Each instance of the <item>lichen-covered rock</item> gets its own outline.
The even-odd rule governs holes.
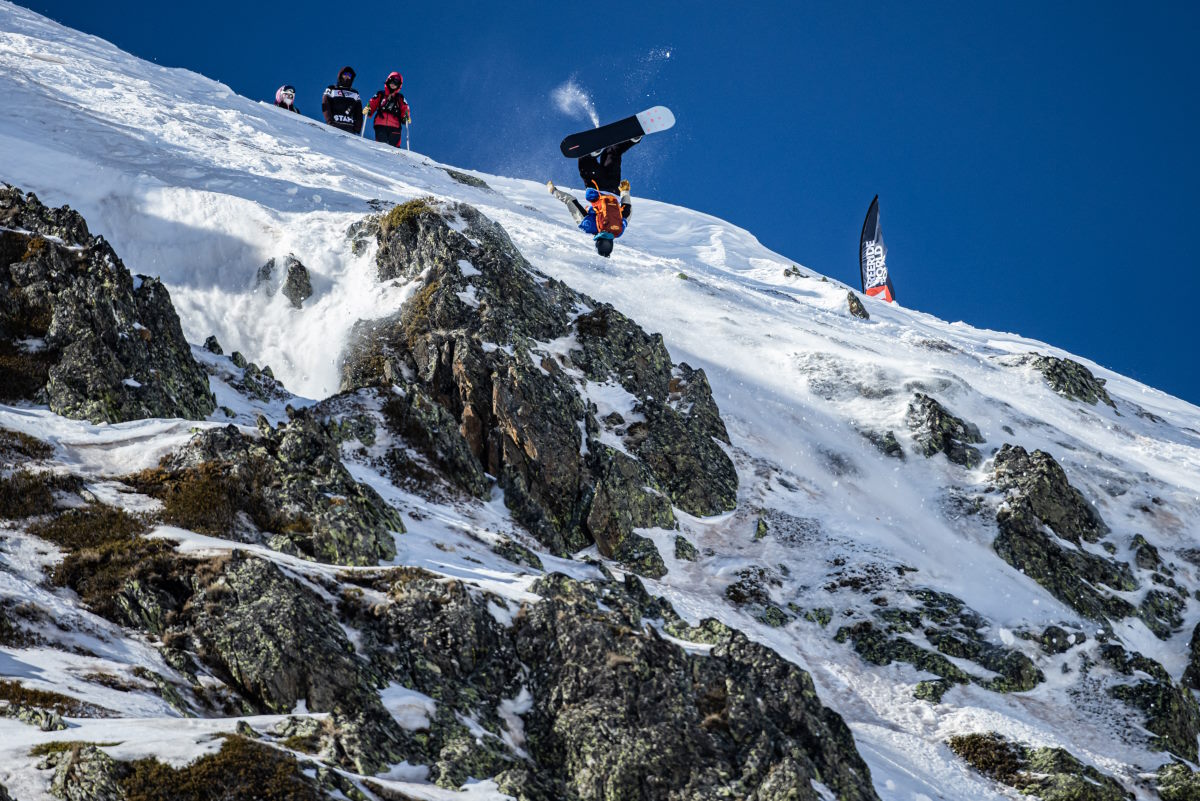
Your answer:
[[[1013,567],[1020,570],[1081,614],[1094,620],[1119,619],[1134,615],[1137,610],[1130,602],[1116,594],[1137,590],[1139,586],[1128,564],[1100,556],[1078,547],[1082,540],[1096,542],[1110,531],[1096,511],[1067,480],[1064,472],[1049,454],[1039,451],[1029,454],[1022,448],[1005,444],[995,458],[997,484],[1008,492],[1007,503],[996,512],[999,532],[993,544],[996,553]],[[1045,532],[1044,527],[1050,528],[1057,536],[1072,545],[1066,547]]]
[[[868,773],[841,718],[821,705],[806,673],[714,619],[689,627],[664,600],[650,596],[637,578],[629,574],[624,583],[587,584],[553,573],[532,587],[543,599],[523,606],[515,616],[495,610],[506,605],[459,582],[440,580],[420,570],[405,568],[358,576],[374,594],[369,603],[352,592],[343,596],[342,611],[360,633],[363,651],[386,678],[431,697],[437,704],[426,726],[405,733],[400,749],[412,763],[431,765],[430,778],[441,786],[458,788],[466,775],[494,778],[505,793],[535,801],[575,798],[584,801],[736,798],[817,800],[810,782],[821,780],[842,799],[875,800]],[[714,645],[708,656],[690,655],[645,624],[655,618],[674,636]],[[469,733],[460,723],[465,717],[496,737]],[[519,737],[509,723],[517,699],[521,721]],[[501,735],[523,751],[503,747]]]
[[[153,630],[180,658],[174,660],[185,674],[193,671],[188,662],[195,658],[237,694],[242,714],[290,712],[301,701],[310,711],[331,713],[333,759],[365,773],[376,772],[399,760],[395,749],[400,732],[373,689],[378,679],[361,660],[326,602],[284,574],[276,564],[235,551],[228,558],[177,566],[175,570],[139,571],[124,585],[121,622],[134,625],[161,620]]]
[[[988,626],[984,619],[969,609],[957,597],[929,589],[917,589],[908,592],[916,605],[907,607],[892,605],[872,611],[875,621],[863,621],[839,629],[834,638],[839,642],[850,642],[858,654],[872,664],[887,665],[894,661],[908,662],[919,669],[939,675],[943,681],[937,683],[923,682],[916,690],[917,697],[937,701],[950,685],[972,683],[996,692],[1023,692],[1031,689],[1044,680],[1044,675],[1024,653],[989,642],[984,635]],[[987,678],[974,675],[960,668],[951,658],[975,663],[984,670],[997,675]],[[936,649],[936,653],[913,642],[908,635],[924,639]]]
[[[39,767],[55,769],[50,784],[50,793],[63,801],[125,801],[126,797],[119,780],[128,772],[127,767],[118,762],[95,746],[83,745],[49,755]]]
[[[1082,540],[1097,542],[1108,534],[1110,530],[1097,511],[1067,479],[1065,472],[1050,454],[1037,450],[1030,454],[1023,447],[1004,444],[994,458],[995,479],[999,487],[1019,495],[1028,501],[1030,511],[1062,538],[1078,546]]]
[[[906,421],[922,454],[928,458],[943,452],[951,462],[970,468],[978,466],[982,460],[981,452],[967,443],[980,443],[984,441],[977,427],[951,414],[936,400],[923,392],[916,392],[907,409]]]
[[[1122,676],[1139,677],[1138,681],[1132,684],[1120,684],[1110,687],[1108,691],[1111,696],[1142,712],[1145,716],[1144,728],[1154,735],[1150,741],[1152,747],[1167,751],[1194,762],[1197,758],[1197,738],[1200,734],[1200,706],[1189,690],[1173,681],[1168,671],[1155,661],[1136,652],[1131,653],[1115,643],[1101,647],[1102,661]]]
[[[34,400],[48,404],[59,415],[98,422],[116,422],[151,417],[203,419],[216,408],[205,373],[193,359],[166,288],[156,278],[132,277],[108,243],[90,234],[83,218],[67,207],[48,209],[34,197],[6,184],[0,191],[0,276],[0,401]]]
[[[664,566],[634,533],[635,527],[672,526],[671,504],[700,516],[726,511],[736,503],[737,475],[721,444],[729,440],[703,371],[672,363],[660,336],[647,334],[620,313],[534,271],[501,228],[468,206],[420,200],[404,204],[357,227],[356,238],[373,231],[379,244],[377,260],[380,280],[421,280],[421,287],[393,318],[360,324],[343,361],[343,389],[372,385],[416,386],[450,414],[481,472],[496,476],[515,517],[552,551],[562,554],[596,543],[604,555],[659,576]]]
[[[1106,391],[1104,379],[1097,378],[1084,366],[1072,360],[1034,353],[1024,357],[1025,362],[1030,364],[1044,376],[1047,382],[1054,391],[1065,397],[1094,405],[1101,401],[1115,409],[1115,404]]]
[[[1183,685],[1194,690],[1200,690],[1200,624],[1197,624],[1192,633],[1188,648],[1188,663],[1181,680]]]
[[[1180,763],[1171,763],[1162,766],[1156,773],[1156,789],[1162,801],[1195,801],[1200,798],[1200,774],[1192,771],[1186,766]]]
[[[354,480],[340,459],[337,441],[324,423],[308,410],[299,410],[287,424],[273,430],[260,418],[260,438],[245,436],[234,426],[202,431],[182,449],[164,459],[161,470],[131,478],[146,491],[164,498],[166,519],[180,526],[202,529],[209,534],[241,540],[260,538],[275,549],[312,559],[339,564],[370,565],[395,556],[394,532],[404,532],[401,516],[370,487]],[[245,517],[250,519],[261,534],[243,531]]]
[[[972,734],[953,737],[947,742],[951,749],[981,773],[1022,793],[1048,801],[1126,801],[1135,797],[1119,781],[1089,765],[1085,765],[1064,749],[1044,747],[1037,749],[1009,741],[999,734],[992,732],[984,734]]]
[[[517,653],[531,669],[527,680],[535,702],[526,719],[527,750],[543,769],[559,772],[570,796],[585,801],[616,801],[752,797],[766,801],[817,798],[811,782],[822,781],[840,800],[875,799],[867,768],[855,752],[851,735],[839,716],[820,705],[808,674],[735,631],[716,645],[707,657],[693,657],[661,638],[636,633],[641,625],[634,607],[556,574],[534,586],[545,599],[524,614],[517,632]],[[604,604],[624,610],[618,617],[600,614],[601,597]]]

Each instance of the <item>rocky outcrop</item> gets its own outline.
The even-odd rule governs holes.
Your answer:
[[[851,735],[839,716],[819,704],[808,674],[740,634],[727,629],[706,657],[690,656],[677,646],[643,630],[642,614],[662,614],[663,610],[639,605],[637,591],[596,590],[561,576],[549,576],[535,587],[545,600],[528,610],[516,632],[516,652],[531,669],[527,681],[535,702],[525,717],[527,749],[542,767],[560,771],[569,796],[597,800],[697,799],[750,796],[761,799],[815,798],[812,781],[822,781],[840,799],[875,799],[868,770],[854,751]],[[615,613],[601,614],[601,602]]]
[[[999,533],[993,543],[994,550],[1010,565],[1026,574],[1079,613],[1094,620],[1119,619],[1136,614],[1135,606],[1117,594],[1138,589],[1138,584],[1129,565],[1090,552],[1079,547],[1081,540],[1096,542],[1108,533],[1108,527],[1078,491],[1068,483],[1064,472],[1051,456],[1039,451],[1031,455],[1021,448],[1005,444],[996,455],[996,482],[1008,492],[1007,502],[997,513]],[[1044,531],[1044,525],[1072,547],[1065,547]]]
[[[967,443],[980,443],[984,441],[977,426],[952,415],[935,399],[924,393],[916,392],[907,409],[906,421],[922,454],[928,458],[942,452],[952,463],[971,468],[978,466],[982,460],[981,452]]]
[[[51,795],[64,801],[125,801],[126,797],[119,780],[128,773],[128,768],[93,745],[80,744],[70,749],[51,753],[38,766],[43,769],[55,769],[49,788]]]
[[[1126,801],[1135,797],[1116,779],[1080,761],[1064,749],[1047,747],[1035,748],[1009,741],[1001,735],[991,732],[984,734],[971,734],[952,737],[947,743],[952,750],[981,773],[998,782],[1045,801]]]
[[[169,522],[215,536],[263,543],[286,553],[337,564],[370,565],[395,556],[393,533],[404,532],[402,518],[371,488],[354,480],[341,461],[337,441],[325,424],[308,410],[299,410],[286,425],[273,429],[260,417],[258,438],[244,435],[235,426],[201,431],[186,447],[164,459],[161,468],[128,479],[144,491],[161,498],[166,505],[162,516]]]
[[[666,571],[660,555],[634,528],[673,526],[672,504],[698,516],[730,510],[736,502],[737,476],[721,445],[729,440],[703,371],[672,363],[660,336],[647,334],[622,314],[536,272],[523,258],[501,228],[468,206],[412,201],[352,230],[357,242],[372,232],[379,243],[377,261],[380,280],[418,280],[420,287],[394,318],[360,324],[343,363],[343,390],[374,384],[418,387],[450,413],[481,470],[497,478],[517,519],[551,550],[566,554],[595,542],[605,556],[619,559],[649,576]]]
[[[996,692],[1020,692],[1032,689],[1045,677],[1025,653],[990,642],[984,635],[988,627],[987,622],[953,595],[924,588],[909,591],[910,600],[907,606],[890,605],[873,611],[874,620],[862,621],[839,629],[835,636],[838,642],[849,642],[863,659],[876,665],[886,665],[895,661],[906,662],[921,670],[937,675],[939,680],[921,682],[915,690],[916,696],[936,703],[952,685],[972,683]],[[984,675],[976,675],[961,668],[951,658],[976,663]],[[931,651],[914,642],[913,638],[929,643],[937,651]]]
[[[1100,652],[1102,662],[1114,670],[1119,677],[1138,678],[1134,683],[1120,683],[1108,688],[1109,695],[1142,712],[1145,716],[1144,729],[1153,734],[1149,741],[1152,747],[1170,752],[1193,762],[1197,759],[1197,738],[1200,734],[1200,706],[1189,690],[1173,681],[1167,670],[1157,662],[1136,652],[1129,652],[1116,643],[1103,646]]]
[[[374,773],[399,760],[394,749],[400,732],[373,690],[377,679],[355,654],[355,649],[326,602],[288,576],[273,563],[235,551],[227,558],[203,561],[176,560],[168,570],[160,563],[147,562],[133,567],[119,589],[115,621],[155,634],[164,644],[164,657],[179,671],[194,678],[207,671],[218,677],[233,694],[233,710],[245,714],[292,711],[300,701],[311,711],[332,713],[332,758],[363,773]]]
[[[1094,543],[1106,536],[1110,530],[1096,510],[1068,480],[1064,471],[1051,455],[1039,450],[1029,453],[1023,447],[1004,444],[994,459],[995,480],[999,487],[1022,498],[1028,509],[1060,537],[1079,547],[1081,540]]]
[[[469,765],[476,777],[493,776],[503,793],[531,801],[571,798],[594,801],[752,797],[769,801],[795,798],[816,799],[811,782],[822,781],[841,799],[875,800],[867,770],[841,717],[820,705],[807,673],[714,620],[689,628],[663,600],[649,597],[639,581],[582,583],[554,573],[532,587],[543,600],[523,606],[507,625],[491,609],[506,603],[414,569],[383,572],[369,584],[374,593],[386,592],[386,602],[370,601],[348,592],[341,606],[350,623],[362,632],[362,649],[388,678],[434,699],[437,705],[426,726],[408,736],[401,747],[411,762],[431,765],[431,778],[444,787],[458,787]],[[651,621],[676,635],[713,646],[706,655],[694,655],[658,635]],[[493,737],[463,730],[467,717]],[[513,708],[520,708],[520,727],[514,727]]]
[[[1156,789],[1162,801],[1194,801],[1200,797],[1200,774],[1194,772],[1181,763],[1170,763],[1161,767],[1156,774]]]
[[[205,373],[193,359],[166,289],[157,279],[131,275],[106,241],[89,233],[83,218],[67,207],[48,209],[31,194],[6,186],[0,190],[0,401],[31,400],[48,404],[58,415],[100,422],[116,422],[151,417],[202,419],[216,408]]]
[[[1023,361],[1039,371],[1053,390],[1064,397],[1093,405],[1102,402],[1115,409],[1115,404],[1105,389],[1105,381],[1096,377],[1083,365],[1073,360],[1033,353],[1023,357]]]
[[[849,290],[847,300],[850,314],[861,319],[868,320],[870,316],[860,298],[853,292]]]

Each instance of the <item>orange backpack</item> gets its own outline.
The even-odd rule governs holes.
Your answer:
[[[597,233],[608,233],[615,237],[620,236],[623,231],[623,221],[620,202],[618,198],[602,193],[598,199],[591,204],[595,212]]]

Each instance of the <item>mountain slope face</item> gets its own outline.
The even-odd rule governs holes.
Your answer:
[[[286,797],[290,798],[803,799],[1195,798],[1200,676],[1200,410],[1042,344],[865,300],[763,248],[745,232],[701,214],[642,199],[612,260],[596,257],[540,183],[463,172],[351,137],[240,97],[195,74],[155,67],[7,3],[0,3],[0,54],[9,104],[57,112],[0,121],[0,178],[41,198],[7,188],[0,199],[0,743],[0,798]]]

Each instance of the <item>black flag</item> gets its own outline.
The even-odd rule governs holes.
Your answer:
[[[869,296],[879,297],[889,302],[895,301],[895,295],[886,267],[886,248],[884,244],[879,219],[878,196],[875,196],[870,206],[864,223],[860,240],[860,267],[862,291]]]

